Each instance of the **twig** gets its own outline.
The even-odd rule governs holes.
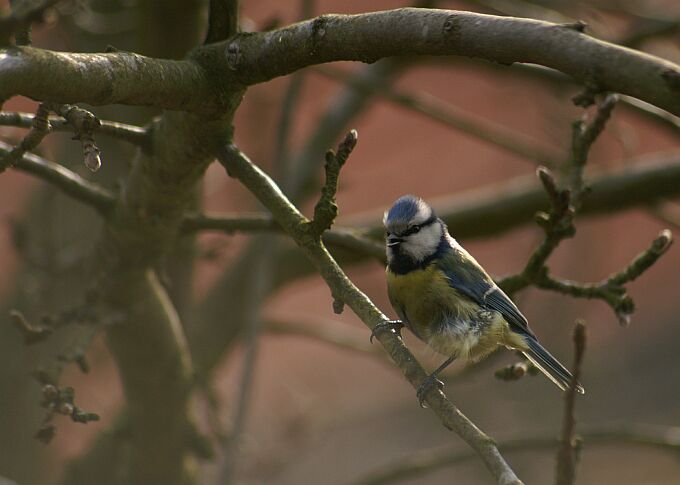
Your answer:
[[[225,167],[230,175],[237,178],[267,207],[278,222],[303,250],[315,265],[330,288],[334,298],[350,306],[369,328],[388,319],[347,277],[310,229],[309,221],[288,200],[272,180],[233,145],[227,145],[218,152],[218,159]],[[483,433],[450,402],[441,391],[434,391],[427,394],[426,399],[429,408],[438,415],[445,427],[454,431],[476,451],[499,484],[520,484],[521,482],[500,454],[494,442]],[[394,334],[386,332],[380,335],[378,339],[413,386],[417,388],[426,377],[425,372],[399,338]]]
[[[540,275],[534,283],[537,287],[551,290],[577,297],[590,299],[594,298],[603,300],[611,306],[623,327],[629,324],[631,315],[635,308],[634,303],[623,285],[637,278],[663,255],[668,250],[672,243],[672,233],[667,229],[660,232],[648,249],[642,252],[622,270],[610,276],[605,280],[599,283],[581,283],[550,277],[547,272]]]
[[[59,388],[58,383],[65,368],[68,364],[75,363],[83,373],[89,372],[89,366],[85,358],[85,354],[94,338],[105,325],[113,322],[116,317],[110,317],[103,320],[97,318],[94,307],[96,303],[93,299],[95,293],[90,293],[85,299],[84,303],[71,309],[61,312],[56,315],[43,318],[43,325],[38,326],[30,324],[21,312],[15,310],[10,313],[15,324],[24,336],[24,343],[28,345],[43,340],[57,329],[68,324],[78,323],[85,326],[85,330],[79,332],[69,346],[59,354],[49,367],[40,367],[33,374],[35,378],[42,386],[43,398],[41,405],[47,410],[40,428],[34,437],[47,445],[56,434],[56,428],[51,422],[56,415],[67,415],[75,422],[84,423],[100,420],[98,415],[84,411],[75,404],[75,392],[71,387]]]
[[[618,100],[617,94],[608,94],[598,106],[595,116],[591,123],[586,123],[585,119],[578,120],[572,126],[572,138],[570,164],[569,163],[570,173],[569,188],[571,192],[570,202],[574,207],[575,211],[579,209],[582,203],[584,192],[584,171],[590,150],[592,145],[602,132],[611,115],[612,111]]]
[[[374,93],[354,88],[354,81],[359,82],[363,81],[386,86],[406,64],[397,58],[391,58],[382,60],[371,65],[360,68],[352,79],[330,104],[329,108],[320,119],[315,122],[315,130],[307,139],[297,155],[290,160],[290,167],[282,185],[292,202],[297,203],[309,193],[309,187],[317,171],[327,149],[343,134],[352,119],[364,110],[373,97]]]
[[[10,310],[9,314],[15,327],[20,331],[23,337],[25,345],[30,345],[45,340],[48,336],[52,334],[53,329],[48,326],[40,324],[36,325],[31,322],[18,310]]]
[[[602,299],[611,306],[622,325],[627,325],[634,310],[633,300],[627,295],[624,284],[637,277],[654,263],[670,246],[672,239],[670,231],[663,231],[655,240],[650,248],[639,256],[623,270],[598,284],[587,283],[583,284],[551,277],[546,262],[554,250],[564,239],[572,237],[575,233],[573,222],[576,211],[580,207],[589,191],[584,181],[584,170],[590,148],[602,131],[617,99],[612,95],[608,95],[598,107],[597,113],[593,121],[587,125],[582,119],[573,125],[572,148],[568,176],[568,189],[559,189],[550,171],[540,167],[537,172],[551,203],[551,209],[549,213],[538,212],[535,220],[545,230],[545,238],[533,252],[524,268],[519,274],[504,278],[497,283],[506,291],[511,294],[530,285],[579,297]]]
[[[325,166],[326,180],[322,190],[321,195],[314,209],[314,218],[311,223],[313,232],[318,238],[327,230],[332,226],[338,213],[338,209],[335,198],[337,190],[340,170],[355,147],[358,139],[357,131],[352,129],[338,147],[337,154],[330,150],[326,153],[326,162]]]
[[[98,130],[101,126],[100,120],[92,113],[78,106],[66,104],[48,103],[47,105],[49,109],[63,117],[71,126],[74,129],[75,135],[74,139],[78,140],[82,143],[84,164],[90,171],[95,172],[101,167],[100,150],[96,144],[94,138],[94,132]]]
[[[422,114],[449,127],[453,128],[519,156],[550,166],[560,159],[559,153],[555,150],[546,148],[538,142],[523,134],[509,129],[471,113],[465,111],[425,93],[408,93],[386,85],[377,83],[372,80],[350,75],[334,67],[320,66],[313,70],[329,78],[342,80],[353,87],[381,97],[398,105]]]
[[[556,485],[572,485],[575,481],[578,449],[581,445],[576,439],[576,423],[574,414],[577,391],[577,384],[580,380],[582,361],[586,343],[586,328],[583,322],[577,321],[573,334],[574,348],[574,364],[571,382],[564,397],[565,401],[562,433],[561,436],[561,445],[557,454]]]
[[[619,424],[584,426],[579,434],[584,447],[617,444],[640,445],[667,451],[675,455],[680,451],[680,427],[623,423]],[[476,458],[476,454],[469,450],[460,450],[450,447],[411,452],[408,456],[401,457],[393,463],[381,467],[353,483],[355,485],[384,485],[417,478],[447,466],[459,464]],[[517,451],[530,450],[548,451],[559,446],[561,441],[551,432],[527,436],[524,432],[519,436],[499,441],[499,447],[504,453]]]
[[[100,127],[97,131],[97,135],[105,135],[121,141],[127,142],[138,146],[147,149],[149,144],[149,134],[146,128],[110,121],[103,120]],[[28,113],[0,111],[0,126],[14,126],[24,128],[30,128],[33,124],[35,116]],[[67,120],[61,117],[49,116],[48,120],[53,131],[70,131],[73,129]]]
[[[30,153],[24,155],[15,165],[15,169],[30,173],[50,183],[70,196],[93,207],[103,214],[107,214],[115,202],[115,195],[106,188],[82,178],[77,174],[65,168],[61,165]],[[8,153],[13,149],[8,145],[0,140],[0,155]]]
[[[40,104],[37,109],[36,114],[32,120],[31,129],[18,145],[8,153],[0,159],[0,173],[9,167],[15,166],[19,160],[23,157],[25,153],[34,150],[41,142],[46,135],[50,132],[51,128],[48,118],[49,111],[45,104]]]

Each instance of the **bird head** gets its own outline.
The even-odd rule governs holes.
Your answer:
[[[444,224],[436,215],[433,209],[428,204],[418,197],[411,195],[406,195],[399,198],[385,214],[383,220],[386,232],[386,242],[388,263],[398,256],[406,256],[416,262],[420,262],[436,252],[444,233]]]

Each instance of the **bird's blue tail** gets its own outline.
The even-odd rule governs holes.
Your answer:
[[[556,359],[535,339],[531,337],[524,337],[529,348],[522,352],[529,361],[535,366],[549,379],[563,391],[569,388],[572,378],[572,374]],[[581,394],[585,394],[585,390],[581,384],[576,382],[576,390]]]

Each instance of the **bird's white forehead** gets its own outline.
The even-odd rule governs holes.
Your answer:
[[[419,200],[417,204],[417,210],[412,220],[413,224],[420,224],[424,222],[430,218],[432,214],[432,208],[426,203],[423,200]]]

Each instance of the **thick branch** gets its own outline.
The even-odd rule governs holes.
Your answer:
[[[377,324],[388,319],[346,276],[324,247],[316,238],[310,228],[310,223],[289,201],[269,177],[232,145],[224,148],[218,155],[219,160],[225,167],[230,175],[238,178],[271,212],[275,218],[303,250],[319,271],[331,290],[334,298],[345,303],[371,328]],[[517,484],[521,483],[500,454],[492,440],[482,432],[449,401],[444,396],[442,392],[429,392],[426,401],[431,409],[437,414],[447,428],[452,429],[476,451],[499,483],[506,484]],[[378,338],[412,385],[417,388],[426,377],[425,372],[399,338],[390,332],[383,332]]]
[[[400,55],[461,55],[480,58],[504,64],[533,63],[553,68],[570,75],[585,84],[595,85],[601,90],[619,92],[644,100],[675,114],[680,114],[680,66],[650,55],[601,41],[570,28],[541,21],[453,11],[405,8],[396,10],[355,15],[327,15],[270,32],[254,34],[242,34],[225,44],[227,61],[243,84],[254,84],[287,74],[309,65],[345,60],[372,62],[384,57]]]
[[[16,95],[22,95],[43,101],[62,103],[76,103],[81,102],[93,105],[120,104],[144,106],[208,113],[219,112],[224,107],[219,90],[211,82],[207,74],[198,63],[190,60],[180,61],[150,58],[127,52],[118,52],[93,54],[56,52],[28,47],[13,47],[0,51],[0,100]],[[221,82],[228,83],[226,75]]]
[[[111,209],[115,201],[115,195],[108,190],[83,178],[59,164],[29,153],[25,155],[15,164],[14,168],[34,175],[52,184],[70,196],[92,206],[100,212],[105,213]],[[0,141],[0,156],[9,153],[13,148],[9,145]]]

